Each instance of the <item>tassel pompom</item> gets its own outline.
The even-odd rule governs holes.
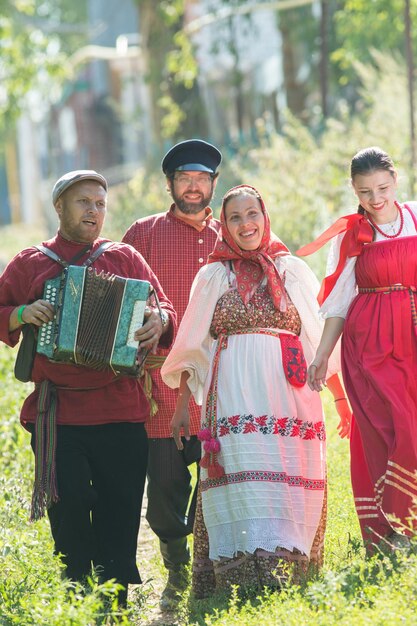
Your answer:
[[[214,438],[204,444],[206,445],[207,443],[209,447],[209,451],[213,453],[217,453],[220,451],[221,447],[220,441],[217,439]]]
[[[206,469],[207,469],[210,463],[210,454],[206,452],[206,453],[201,459],[199,463],[200,467]]]
[[[208,477],[211,478],[220,478],[224,476],[225,475],[225,471],[222,465],[221,466],[218,462],[215,454],[213,454],[212,457],[211,462],[208,468],[207,467]]]
[[[205,439],[203,444],[203,448],[205,453],[200,461],[200,467],[207,469],[209,479],[210,478],[218,478],[225,475],[224,469],[218,462],[217,457],[217,453],[220,451],[221,447],[220,441],[216,438],[213,438],[210,433],[210,438]]]
[[[197,435],[198,439],[201,441],[208,441],[212,439],[212,435],[210,430],[207,426],[206,428],[203,428]]]
[[[220,451],[221,446],[219,440],[214,438],[209,440],[204,441],[203,446],[204,450],[209,453],[216,453]]]

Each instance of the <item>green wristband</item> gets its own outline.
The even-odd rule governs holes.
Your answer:
[[[21,306],[20,306],[17,312],[17,319],[19,324],[22,325],[26,323],[23,319],[22,316],[22,314],[27,305],[23,305]]]

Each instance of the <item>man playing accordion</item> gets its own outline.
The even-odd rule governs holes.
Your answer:
[[[57,554],[61,554],[67,578],[83,582],[95,568],[101,582],[115,578],[125,589],[119,592],[119,604],[126,601],[128,584],[142,582],[135,560],[148,451],[144,423],[149,411],[148,402],[137,377],[125,375],[106,365],[98,369],[69,362],[54,362],[38,352],[34,357],[30,378],[35,387],[23,403],[20,417],[22,425],[31,433],[31,444],[35,454],[35,484],[32,505],[32,519],[39,519],[46,507]],[[100,237],[107,209],[107,183],[104,177],[92,170],[78,170],[64,175],[53,185],[52,200],[60,222],[57,234],[39,247],[33,246],[18,253],[9,263],[0,278],[0,340],[10,346],[17,345],[24,326],[30,325],[37,330],[55,318],[56,308],[44,295],[44,283],[63,272],[62,265],[91,266],[89,272],[149,282],[157,297],[155,304],[147,303],[142,326],[134,328],[131,337],[142,351],[171,346],[177,316],[153,272],[139,252],[128,244],[110,242]],[[96,331],[92,323],[91,335]]]

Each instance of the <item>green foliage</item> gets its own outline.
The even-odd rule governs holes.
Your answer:
[[[177,48],[169,52],[167,56],[167,68],[173,77],[176,83],[184,85],[187,89],[191,89],[198,73],[198,68],[194,54],[193,47],[190,40],[183,31],[178,31],[173,38]]]
[[[50,96],[51,88],[65,78],[64,66],[65,52],[72,52],[79,46],[85,35],[79,25],[72,30],[70,24],[85,19],[85,9],[84,2],[69,2],[69,0],[58,0],[52,3],[46,3],[42,0],[20,0],[16,2],[1,0],[0,8],[0,134],[10,131],[13,123],[27,103],[26,99],[36,84],[37,101],[35,105],[40,106],[42,96]],[[62,21],[66,22],[66,34],[60,32]]]
[[[400,174],[398,195],[401,200],[409,198],[411,173],[409,161],[410,151],[408,126],[406,84],[406,71],[402,60],[373,51],[373,65],[356,63],[355,67],[360,81],[361,110],[353,117],[347,108],[340,107],[338,117],[329,118],[321,133],[315,133],[287,111],[281,133],[263,137],[261,144],[232,158],[226,165],[233,169],[236,184],[245,182],[253,185],[261,192],[269,209],[273,228],[293,252],[323,231],[336,217],[357,211],[356,199],[350,187],[349,166],[352,156],[361,148],[371,145],[379,145],[390,153],[396,163]],[[319,276],[323,275],[327,250],[324,249],[307,260]]]
[[[109,209],[103,234],[108,237],[116,240],[120,240],[129,226],[136,220],[142,217],[156,213],[166,211],[172,200],[164,190],[166,185],[164,176],[159,167],[155,167],[154,172],[149,172],[141,168],[131,180],[118,191],[116,197],[110,197]]]
[[[334,14],[334,27],[336,35],[335,47],[331,55],[331,60],[337,67],[339,71],[339,84],[348,87],[351,81],[355,81],[356,73],[355,66],[356,62],[366,63],[373,62],[372,50],[376,49],[382,52],[404,53],[405,47],[404,34],[405,30],[404,11],[404,0],[344,0]],[[417,18],[417,0],[410,0],[411,15],[414,22]],[[417,45],[417,34],[414,27],[413,38],[414,49]]]
[[[17,253],[25,247],[39,243],[46,238],[45,235],[45,228],[41,225],[34,225],[29,229],[22,228],[21,224],[13,224],[15,225],[1,226],[1,236],[2,244],[0,252],[0,269]]]
[[[142,45],[145,52],[143,60],[145,68],[145,77],[149,88],[152,105],[152,118],[151,122],[154,134],[162,143],[166,139],[174,137],[178,138],[194,134],[195,128],[199,128],[200,135],[204,135],[207,125],[196,79],[197,75],[197,66],[193,46],[190,39],[183,30],[185,5],[184,0],[166,1],[155,3],[151,0],[136,0],[139,10]]]

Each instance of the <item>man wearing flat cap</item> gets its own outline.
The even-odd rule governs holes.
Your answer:
[[[148,413],[148,402],[137,379],[118,374],[108,367],[98,370],[68,362],[57,363],[36,352],[29,376],[35,387],[23,403],[20,416],[22,425],[31,433],[31,442],[35,455],[35,484],[32,502],[32,521],[41,518],[47,508],[56,554],[61,554],[67,577],[72,580],[85,582],[94,567],[101,582],[115,578],[123,587],[118,596],[119,603],[126,602],[128,583],[141,583],[136,561],[136,550],[147,461],[147,438],[144,422]],[[109,241],[100,236],[107,209],[107,182],[102,175],[92,170],[80,170],[66,173],[53,186],[52,199],[59,221],[59,230],[52,239],[21,251],[9,263],[0,277],[0,340],[10,346],[16,346],[23,329],[37,329],[54,318],[55,308],[43,295],[45,281],[61,275],[64,264],[89,266],[98,273],[149,281],[158,294],[161,310],[150,306],[142,328],[132,329],[135,341],[143,348],[154,349],[159,344],[167,348],[172,342],[176,316],[156,277],[141,255],[129,245]]]
[[[221,154],[216,147],[200,139],[192,139],[175,144],[162,159],[162,170],[166,177],[167,189],[173,201],[167,212],[139,219],[126,232],[123,241],[131,244],[142,254],[154,271],[177,313],[179,325],[187,305],[193,279],[213,250],[220,224],[214,217],[209,206],[216,186]],[[147,520],[160,541],[160,548],[165,567],[168,571],[168,581],[160,600],[161,610],[174,607],[188,583],[188,565],[190,556],[187,539],[193,528],[196,499],[196,492],[192,493],[190,465],[201,460],[201,447],[196,435],[200,429],[200,407],[190,400],[190,427],[189,438],[184,440],[184,450],[179,453],[172,438],[170,423],[174,413],[178,391],[170,389],[161,381],[160,368],[169,350],[160,348],[155,358],[146,362],[150,368],[145,386],[151,396],[151,416],[146,425],[149,439],[148,492]]]

